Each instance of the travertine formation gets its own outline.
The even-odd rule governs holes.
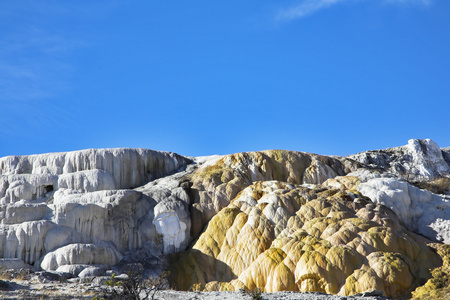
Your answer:
[[[188,289],[195,284],[200,284],[208,290],[236,290],[240,288],[252,289],[259,288],[268,292],[283,290],[319,292],[346,295],[377,289],[390,297],[398,297],[409,293],[420,284],[421,280],[428,277],[428,270],[440,264],[440,257],[428,248],[426,239],[407,230],[391,210],[383,206],[371,202],[353,189],[347,190],[329,189],[319,186],[311,188],[274,181],[255,182],[245,189],[224,209],[212,218],[204,232],[189,251],[180,255],[173,265],[172,273],[180,288]]]
[[[407,228],[413,231],[424,235],[434,240],[441,241],[450,245],[450,197],[445,195],[436,195],[426,190],[420,189],[404,181],[392,178],[376,178],[360,184],[357,190],[374,202],[382,204],[392,209],[400,220],[406,224]]]
[[[257,181],[267,181],[274,180],[296,184],[319,184],[330,178],[340,175],[344,175],[356,169],[362,165],[350,159],[322,156],[313,154],[289,151],[273,150],[269,151],[239,153],[226,156],[213,165],[204,167],[187,177],[186,191],[191,195],[191,216],[194,221],[192,228],[192,236],[197,237],[209,220],[223,208],[227,206],[236,195],[246,187]]]
[[[101,149],[27,156],[13,156],[0,159],[0,257],[19,259],[28,264],[47,270],[55,270],[64,265],[79,264],[96,264],[115,265],[122,259],[121,252],[138,249],[151,243],[164,250],[177,251],[182,250],[181,243],[185,247],[189,241],[180,225],[181,236],[171,250],[170,240],[174,233],[174,229],[159,228],[153,224],[154,219],[161,218],[169,213],[175,215],[179,212],[186,219],[186,210],[181,204],[177,206],[169,206],[164,210],[159,209],[166,199],[154,197],[133,189],[156,179],[183,170],[192,160],[175,154],[141,149]],[[163,237],[162,243],[158,235]]]
[[[128,262],[148,261],[149,256],[154,257],[171,254],[171,281],[180,289],[231,290],[259,288],[264,291],[315,291],[343,295],[377,290],[388,297],[405,297],[442,270],[442,260],[448,251],[434,251],[427,245],[435,241],[434,248],[443,249],[440,245],[450,244],[450,215],[449,198],[450,149],[440,149],[432,140],[410,140],[406,146],[360,153],[348,157],[326,156],[299,152],[275,150],[208,157],[189,158],[172,153],[138,149],[103,149],[0,158],[0,267],[41,269],[83,277],[104,275],[109,268],[117,271]],[[415,296],[431,288],[423,287]]]
[[[446,176],[450,174],[450,170],[449,166],[450,160],[450,152],[446,149],[440,149],[438,145],[429,139],[422,140],[410,139],[407,145],[399,147],[382,150],[376,150],[368,151],[349,156],[347,157],[365,164],[370,167],[390,173],[398,177],[402,177],[409,180],[423,180],[432,179],[438,176]]]
[[[415,182],[448,175],[450,169],[446,160],[446,151],[438,152],[436,144],[428,140],[410,140],[407,146],[359,154],[345,158],[325,158],[303,153],[276,151],[237,154],[223,158],[214,165],[199,170],[189,179],[194,202],[192,216],[196,213],[196,206],[206,220],[205,208],[212,210],[213,217],[191,249],[175,257],[172,271],[173,279],[182,290],[200,285],[207,290],[261,289],[265,291],[287,290],[298,291],[317,291],[347,295],[372,290],[379,290],[385,295],[393,297],[406,296],[430,276],[429,269],[440,265],[440,257],[428,248],[429,240],[415,233],[420,233],[433,240],[448,242],[450,213],[447,209],[448,196],[434,194],[411,185],[406,179]],[[280,160],[282,167],[277,167]]]

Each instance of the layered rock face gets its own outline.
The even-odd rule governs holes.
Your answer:
[[[407,297],[431,277],[448,270],[441,265],[447,252],[429,248],[444,249],[450,242],[449,174],[450,150],[439,148],[432,140],[410,140],[406,146],[365,152],[346,157],[328,156],[281,150],[240,153],[224,156],[189,158],[172,153],[138,149],[104,149],[0,158],[0,265],[21,268],[29,264],[38,269],[71,273],[75,276],[94,276],[100,268],[118,268],[131,258],[136,262],[149,256],[160,257],[169,254],[172,260],[170,268],[172,284],[184,290],[199,286],[206,290],[260,289],[264,291],[315,291],[343,295],[376,290],[390,297]],[[434,187],[428,191],[423,187]]]
[[[181,214],[185,218],[187,208],[182,205],[168,208],[165,212],[156,209],[165,199],[150,196],[133,189],[156,179],[178,171],[190,163],[190,159],[175,154],[141,149],[101,149],[27,156],[13,156],[0,159],[0,257],[21,259],[26,263],[47,270],[55,270],[62,265],[79,264],[96,264],[115,265],[122,259],[120,252],[138,249],[151,243],[156,248],[167,249],[166,240],[160,241],[159,235],[164,237],[168,234],[153,224],[153,220],[163,213]],[[171,251],[180,250],[181,243],[185,248],[189,238],[185,236],[174,247]],[[168,235],[173,235],[172,229]]]

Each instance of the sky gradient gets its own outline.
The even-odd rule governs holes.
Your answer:
[[[137,147],[176,152],[183,155],[196,156],[273,149],[283,149],[333,155],[347,155],[363,151],[405,145],[410,138],[430,138],[442,147],[450,146],[449,118],[450,98],[450,0],[402,0],[196,1],[44,1],[1,0],[0,8],[0,156],[79,150],[90,148]]]

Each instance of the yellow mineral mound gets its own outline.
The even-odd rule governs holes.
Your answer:
[[[429,245],[435,249],[438,253],[443,259],[443,265],[434,269],[432,272],[432,278],[427,281],[426,284],[416,289],[412,294],[414,299],[450,299],[450,245],[434,243]]]
[[[193,287],[212,290],[260,289],[267,292],[282,291],[322,292],[343,295],[350,295],[361,292],[378,290],[388,297],[402,297],[407,296],[430,277],[429,269],[442,265],[440,257],[426,245],[428,240],[409,231],[399,222],[395,214],[387,208],[364,199],[352,186],[358,182],[353,178],[342,179],[338,189],[330,189],[320,186],[309,188],[296,184],[304,181],[306,171],[312,164],[303,163],[305,172],[295,173],[288,168],[278,170],[274,161],[263,158],[266,152],[227,157],[222,162],[217,177],[206,182],[215,186],[214,191],[221,190],[219,182],[225,182],[224,193],[237,195],[228,205],[213,217],[192,248],[174,258],[171,272],[173,281],[179,289],[187,290]],[[254,165],[265,167],[257,171],[241,170],[246,176],[238,176],[228,168],[238,166],[238,159],[247,160],[253,159],[262,162]],[[256,180],[262,178],[259,174],[281,174],[291,182],[269,181],[257,181],[251,184],[247,180]],[[231,193],[226,192],[232,180],[249,185],[238,193],[238,188]],[[280,152],[283,156],[292,154]],[[327,186],[337,184],[328,182]]]
[[[275,180],[295,184],[320,184],[330,178],[344,175],[359,168],[361,164],[349,159],[338,157],[332,157],[300,152],[277,150],[240,153],[225,156],[214,165],[202,168],[198,170],[187,178],[190,182],[189,193],[192,199],[191,216],[194,221],[191,228],[191,235],[197,237],[211,218],[230,203],[237,195],[241,191],[246,187],[257,181],[266,181]]]

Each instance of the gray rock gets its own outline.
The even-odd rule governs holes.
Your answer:
[[[448,158],[447,152],[440,149],[438,145],[429,139],[422,140],[416,139],[410,139],[407,145],[399,147],[382,150],[366,151],[346,157],[367,165],[369,167],[391,173],[398,177],[407,179],[412,181],[432,179],[438,176],[446,176],[450,174],[450,166],[444,158]]]
[[[22,260],[17,258],[0,258],[0,269],[3,270],[13,269],[17,270],[22,269],[33,269],[33,267],[31,265],[27,264]]]
[[[105,267],[101,267],[91,266],[84,269],[77,275],[81,278],[90,277],[104,276],[106,275],[106,271]]]
[[[72,244],[59,248],[54,251],[47,253],[44,257],[41,264],[41,268],[45,270],[56,270],[63,265],[86,264],[91,265],[95,264],[108,265],[115,265],[122,259],[122,255],[113,247],[104,245],[86,244]]]
[[[43,283],[52,282],[63,282],[67,281],[67,274],[65,273],[50,272],[46,271],[40,271],[42,272],[37,272],[35,275],[37,276],[39,281]]]

